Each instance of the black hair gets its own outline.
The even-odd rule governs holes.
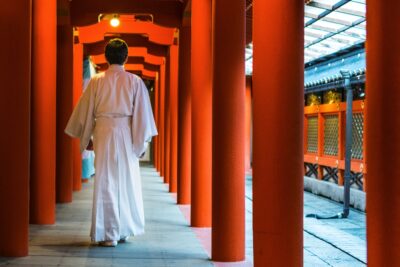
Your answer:
[[[107,60],[110,65],[113,64],[123,65],[125,62],[128,55],[128,46],[124,40],[118,38],[114,38],[109,41],[105,48],[105,56]]]

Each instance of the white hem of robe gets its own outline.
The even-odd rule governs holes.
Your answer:
[[[96,242],[113,240],[118,241],[121,237],[128,236],[136,236],[144,233],[145,220],[144,215],[142,195],[141,180],[138,158],[133,154],[132,147],[131,126],[129,117],[121,118],[97,118],[94,134],[95,166],[96,170],[94,190],[92,216],[91,239]]]
[[[82,152],[86,147],[94,133],[95,158],[96,169],[93,216],[93,223],[91,233],[93,241],[105,241],[118,240],[122,237],[130,235],[138,235],[144,233],[144,218],[138,157],[142,155],[146,148],[146,142],[150,141],[157,133],[150,100],[146,86],[139,77],[125,71],[122,65],[111,65],[106,72],[95,75],[90,81],[73,112],[65,130],[68,135],[79,138]],[[110,119],[116,117],[125,117],[125,119]],[[131,117],[129,122],[126,117]],[[120,190],[122,185],[125,190]]]

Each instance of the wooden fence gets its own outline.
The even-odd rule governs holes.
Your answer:
[[[346,102],[325,104],[304,107],[304,153],[305,175],[317,178],[317,179],[331,181],[341,185],[344,183],[344,171],[346,113]],[[352,186],[365,191],[366,187],[366,177],[367,169],[365,153],[366,152],[365,135],[365,106],[366,102],[362,100],[353,101],[353,130],[352,161],[351,165],[352,177],[351,182]]]

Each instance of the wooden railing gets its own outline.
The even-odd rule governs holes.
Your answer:
[[[346,102],[327,104],[308,106],[304,107],[304,153],[305,175],[310,176],[314,176],[318,179],[323,180],[333,180],[341,186],[344,182],[344,170],[346,113]],[[366,177],[367,169],[365,153],[366,149],[365,140],[365,101],[361,100],[353,101],[353,143],[351,169],[353,176],[352,183],[358,186],[358,188],[365,191],[366,187]]]

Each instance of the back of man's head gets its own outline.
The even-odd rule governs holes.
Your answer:
[[[110,65],[113,64],[123,65],[125,62],[128,55],[128,47],[125,41],[121,39],[117,38],[113,39],[111,39],[106,46],[105,51],[105,56],[107,60]]]

